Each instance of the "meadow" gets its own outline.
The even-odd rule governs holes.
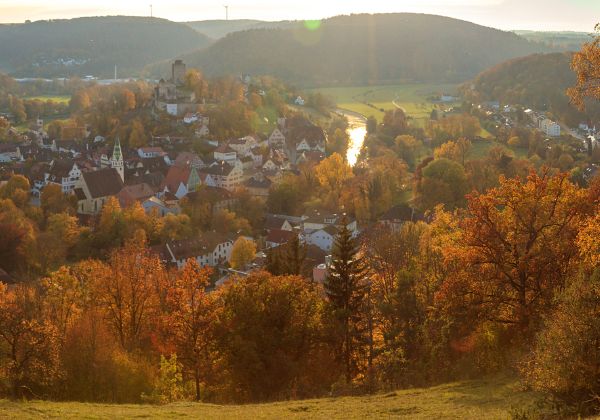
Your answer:
[[[456,95],[457,85],[449,84],[432,84],[412,83],[410,84],[352,87],[330,87],[314,89],[313,92],[319,92],[333,98],[340,108],[360,113],[366,117],[373,116],[381,121],[385,111],[399,107],[416,120],[423,120],[428,118],[434,108],[441,106],[451,106],[451,103],[437,104],[429,99],[433,96],[438,96],[443,93]]]
[[[91,419],[110,418],[132,419],[137,418],[159,418],[163,419],[187,417],[208,419],[249,418],[254,419],[315,418],[331,419],[335,418],[354,419],[376,418],[445,419],[503,419],[532,410],[540,396],[531,392],[523,391],[517,382],[507,377],[496,377],[491,379],[457,382],[429,388],[411,389],[369,396],[329,398],[261,404],[235,405],[220,405],[185,402],[159,406],[145,405],[119,405],[36,401],[22,402],[12,402],[0,399],[0,418],[36,419],[41,418],[58,418],[62,419],[77,418]]]
[[[51,100],[58,103],[64,103],[68,104],[71,98],[71,96],[67,95],[40,95],[36,96],[28,96],[22,99],[29,100],[37,100],[46,101]]]

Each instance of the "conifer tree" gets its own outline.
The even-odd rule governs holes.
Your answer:
[[[284,267],[286,274],[291,275],[302,275],[303,267],[306,256],[306,246],[300,242],[298,235],[294,235],[294,236],[285,246],[284,263]]]
[[[364,343],[363,314],[365,296],[368,290],[367,267],[359,255],[359,246],[356,240],[352,237],[352,232],[347,228],[348,220],[344,218],[341,228],[335,242],[331,265],[324,285],[329,302],[336,328],[339,333],[338,355],[344,366],[346,382],[350,383],[357,367],[356,355]]]

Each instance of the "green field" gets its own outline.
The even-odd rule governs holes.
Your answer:
[[[367,117],[373,115],[380,121],[383,117],[384,111],[400,107],[409,115],[417,120],[423,120],[429,117],[433,109],[439,105],[427,100],[428,97],[445,93],[456,94],[457,85],[449,84],[425,84],[415,83],[411,84],[376,86],[348,87],[335,87],[314,89],[313,92],[320,92],[333,98],[340,108],[347,109],[361,114]],[[451,106],[451,104],[444,104],[443,106]]]
[[[89,419],[112,418],[128,419],[139,418],[180,418],[184,417],[208,419],[285,419],[289,418],[358,419],[372,418],[449,419],[509,419],[516,409],[522,411],[534,406],[539,396],[533,393],[523,391],[516,381],[505,378],[497,378],[492,380],[483,380],[459,382],[423,389],[412,389],[371,396],[357,397],[330,398],[265,404],[233,405],[219,405],[190,403],[180,403],[161,406],[141,405],[118,405],[44,402],[40,401],[18,402],[0,401],[0,418],[34,419],[39,418],[82,418]]]
[[[492,140],[487,141],[473,142],[472,147],[467,157],[467,160],[478,159],[485,158],[493,147],[502,147],[509,150],[513,152],[515,157],[522,158],[527,158],[528,153],[528,149],[521,147],[515,147],[504,145]]]
[[[62,103],[66,103],[68,104],[71,98],[71,96],[67,95],[40,95],[38,96],[29,96],[24,98],[24,99],[29,100],[37,100],[46,101],[51,100],[55,102]]]

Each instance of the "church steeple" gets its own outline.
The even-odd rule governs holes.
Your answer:
[[[117,170],[117,171],[124,182],[124,165],[122,152],[119,138],[117,137],[114,145],[113,152],[112,156],[110,160],[111,167]]]

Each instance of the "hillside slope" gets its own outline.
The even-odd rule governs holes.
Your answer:
[[[208,37],[199,33],[186,25],[156,18],[109,16],[33,22],[22,24],[0,25],[0,70],[8,71],[19,77],[45,77],[93,74],[100,77],[113,77],[115,64],[121,76],[131,76],[137,74],[145,65],[207,46],[211,41]]]
[[[289,81],[304,84],[360,84],[389,81],[422,81],[451,82],[467,80],[486,68],[510,58],[550,50],[547,46],[530,42],[514,34],[455,19],[431,15],[401,13],[397,14],[359,15],[341,16],[288,29],[257,29],[232,33],[218,41],[208,48],[182,57],[191,65],[202,68],[205,73],[212,75],[248,73],[253,74],[270,74]]]
[[[569,103],[569,99],[565,93],[567,88],[574,85],[576,81],[575,73],[570,69],[571,53],[555,53],[551,54],[536,54],[509,60],[482,72],[471,82],[465,84],[465,92],[467,96],[476,101],[485,101],[496,100],[506,104],[519,104],[539,110],[550,111],[563,121],[572,126],[576,126],[580,122],[588,118],[600,118],[600,107],[596,104],[590,104],[587,111],[587,115],[582,113]]]
[[[219,39],[231,33],[241,31],[252,29],[259,29],[268,28],[272,29],[277,28],[289,28],[300,23],[289,21],[282,21],[274,22],[246,19],[241,19],[239,20],[210,20],[185,22],[187,25],[201,33],[213,39]]]
[[[209,419],[246,418],[259,419],[316,418],[331,419],[335,418],[354,419],[376,418],[445,419],[507,419],[515,409],[526,410],[533,406],[538,396],[532,393],[522,391],[517,383],[505,378],[486,381],[484,380],[460,382],[424,389],[413,389],[371,396],[317,399],[311,400],[272,403],[268,404],[230,405],[225,406],[208,404],[180,403],[161,406],[139,405],[115,405],[43,402],[39,401],[27,402],[16,402],[0,401],[0,417],[25,419],[48,418],[159,418],[163,419],[187,417]]]

